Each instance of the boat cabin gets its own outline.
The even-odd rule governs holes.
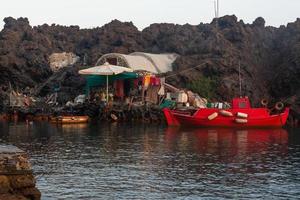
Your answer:
[[[251,107],[250,102],[248,98],[249,97],[241,97],[237,98],[234,98],[232,101],[232,108],[235,109],[250,109]]]

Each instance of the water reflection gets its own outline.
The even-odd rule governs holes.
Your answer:
[[[184,129],[173,127],[168,127],[166,131],[166,141],[171,145],[175,141],[179,142],[182,148],[186,147],[187,148],[193,147],[200,152],[206,152],[213,153],[217,151],[231,151],[232,153],[239,154],[252,153],[266,151],[271,146],[278,145],[287,146],[288,140],[288,132],[284,129],[248,129],[244,130],[226,129]]]
[[[269,165],[275,164],[280,164],[284,161],[288,154],[288,132],[284,129],[252,129],[246,130],[224,129],[191,129],[189,130],[177,128],[168,128],[166,131],[166,139],[167,145],[170,151],[175,151],[177,147],[181,153],[187,151],[197,152],[197,156],[202,157],[198,164],[199,165],[204,165],[202,173],[212,173],[216,168],[210,166],[206,167],[209,162],[213,165],[217,163],[224,167],[227,174],[234,173],[243,173],[243,176],[250,178],[253,173],[260,172],[265,172],[271,169]]]
[[[43,194],[43,199],[166,199],[181,198],[185,199],[206,198],[233,198],[237,199],[249,197],[254,198],[293,198],[300,190],[300,172],[294,169],[300,168],[300,147],[299,132],[294,130],[289,133],[283,129],[258,129],[242,130],[220,129],[190,129],[170,128],[140,124],[122,124],[118,123],[108,124],[61,125],[43,123],[35,123],[30,126],[23,124],[0,124],[0,139],[6,143],[12,143],[28,151],[32,158],[35,173],[40,174],[44,172],[49,172],[38,179],[38,186]]]

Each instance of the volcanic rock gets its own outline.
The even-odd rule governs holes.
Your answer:
[[[300,71],[300,20],[278,28],[265,26],[265,20],[259,16],[252,24],[245,24],[242,20],[238,21],[237,16],[225,16],[214,20],[208,24],[199,23],[199,25],[153,24],[140,32],[131,22],[122,22],[115,20],[101,27],[90,29],[81,29],[77,26],[43,25],[35,27],[30,26],[28,19],[24,18],[15,19],[10,17],[4,19],[4,28],[0,33],[0,86],[8,86],[10,82],[16,88],[33,87],[37,85],[45,87],[38,90],[40,95],[51,93],[54,82],[58,82],[61,86],[60,93],[67,98],[66,94],[71,93],[74,97],[83,92],[84,86],[84,80],[73,70],[80,69],[84,66],[93,66],[101,55],[113,52],[126,54],[138,51],[153,53],[176,53],[180,55],[174,64],[174,76],[167,78],[167,82],[173,83],[180,87],[185,88],[187,84],[204,76],[217,80],[215,99],[228,101],[234,96],[240,95],[239,90],[238,71],[241,67],[242,83],[242,94],[250,97],[256,106],[262,98],[268,98],[274,101],[286,101],[292,99],[294,103],[298,104],[300,83],[299,79]],[[52,72],[48,58],[51,54],[69,52],[80,57],[74,68],[70,69],[60,69],[56,75]]]

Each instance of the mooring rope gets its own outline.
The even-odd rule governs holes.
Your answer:
[[[181,71],[173,74],[171,75],[165,76],[165,78],[167,78],[179,75],[180,73],[192,70],[196,68],[200,68],[207,64],[208,64],[208,62],[204,62],[206,63],[203,63],[194,67],[189,68]]]

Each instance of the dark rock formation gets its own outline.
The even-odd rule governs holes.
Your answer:
[[[224,98],[224,100],[229,100],[234,95],[238,95],[238,66],[241,65],[243,77],[244,94],[251,96],[254,101],[257,102],[268,93],[268,84],[266,76],[273,76],[269,73],[273,60],[269,59],[273,53],[272,49],[274,44],[274,28],[264,28],[262,20],[258,19],[255,24],[251,25],[238,22],[236,16],[226,16],[215,21],[210,24],[201,24],[197,26],[183,25],[185,26],[173,25],[152,25],[143,31],[143,34],[147,35],[148,42],[147,46],[150,51],[156,51],[156,49],[162,49],[162,51],[168,51],[175,52],[182,55],[175,63],[175,67],[177,71],[185,70],[206,63],[205,65],[172,78],[171,82],[177,85],[197,79],[201,75],[219,78],[218,97]]]
[[[76,64],[77,67],[85,65],[94,65],[101,55],[112,52],[129,53],[136,51],[143,51],[153,53],[173,52],[180,55],[174,65],[175,73],[190,69],[167,79],[168,82],[184,87],[187,83],[198,79],[202,76],[216,78],[219,82],[215,97],[222,100],[228,100],[239,94],[238,68],[240,64],[243,78],[243,95],[250,96],[256,105],[262,97],[271,98],[275,101],[281,100],[288,101],[296,106],[300,93],[299,89],[300,83],[300,19],[293,23],[277,28],[265,26],[265,20],[259,16],[252,24],[246,24],[242,21],[238,21],[236,16],[226,16],[214,20],[209,24],[200,24],[196,26],[189,25],[159,24],[152,24],[141,32],[131,23],[114,20],[110,23],[94,29],[81,29],[77,26],[43,25],[35,27],[30,26],[27,18],[14,19],[10,17],[4,19],[5,25],[0,34],[0,84],[5,87],[10,83],[18,88],[32,87],[43,84],[45,87],[40,90],[42,95],[49,93],[55,82],[60,82],[63,94],[71,93],[73,97],[82,91],[85,82],[75,73],[78,68],[72,69],[63,69],[57,76],[58,80],[47,81],[52,74],[49,66],[48,57],[53,53],[72,52],[80,57],[80,62]]]

